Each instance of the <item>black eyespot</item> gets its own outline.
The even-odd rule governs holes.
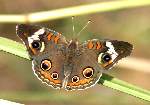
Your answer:
[[[41,63],[41,69],[46,70],[47,70],[51,69],[52,65],[51,61],[49,60],[43,60]]]
[[[73,76],[72,78],[72,82],[78,82],[79,81],[79,77],[77,76]]]
[[[108,62],[112,59],[110,54],[106,53],[105,52],[102,56],[102,61],[104,62]]]
[[[38,49],[42,46],[41,45],[40,41],[34,41],[31,43],[32,47],[33,48]]]
[[[83,71],[83,75],[85,78],[89,78],[93,76],[94,70],[93,68],[89,67],[85,68]]]
[[[51,76],[54,80],[58,79],[58,73],[54,72],[51,74]]]

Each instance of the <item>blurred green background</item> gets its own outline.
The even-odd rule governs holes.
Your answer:
[[[111,89],[106,87],[97,85],[89,89],[82,91],[75,91],[69,92],[62,90],[56,90],[41,83],[33,73],[31,66],[31,61],[29,61],[1,51],[0,54],[0,98],[14,101],[22,103],[29,105],[78,105],[82,104],[91,105],[131,105],[129,104],[138,105],[149,105],[149,103],[147,102],[117,91]],[[150,66],[150,12],[150,5],[145,7],[140,7],[129,9],[124,9],[112,12],[98,13],[75,17],[74,23],[76,32],[79,32],[89,19],[93,21],[81,34],[79,38],[80,41],[84,41],[90,39],[96,38],[113,39],[121,40],[130,42],[134,45],[134,49],[131,57],[145,59]],[[52,0],[0,0],[0,14],[21,14],[25,13],[43,11],[56,9],[79,5],[84,4],[108,1],[113,1],[111,0],[58,0],[60,1]],[[122,68],[117,66],[108,73],[115,77],[133,84],[146,89],[150,90],[150,68],[147,68],[147,71],[138,71],[134,69]],[[57,31],[61,33],[69,39],[72,37],[72,21],[70,16],[69,18],[65,18],[38,23],[33,23],[35,24],[50,28]],[[14,40],[18,42],[22,43],[20,39],[16,36],[15,29],[16,24],[0,23],[0,36]],[[123,62],[123,60],[119,62]]]

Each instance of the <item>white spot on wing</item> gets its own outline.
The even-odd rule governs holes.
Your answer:
[[[98,57],[98,63],[101,63],[101,57],[103,53],[100,53]]]
[[[39,35],[44,34],[45,30],[43,28],[41,29],[40,29],[33,34],[35,35]]]
[[[32,35],[30,36],[32,37],[28,37],[28,40],[29,44],[33,42],[35,40],[41,40],[39,39],[39,35],[40,35],[44,34],[45,30],[43,28],[41,29],[40,29],[37,31]]]
[[[41,47],[40,52],[43,52],[45,48],[44,42],[43,41]]]
[[[119,54],[115,51],[114,47],[111,42],[107,41],[106,44],[106,45],[108,48],[107,54],[108,52],[111,56],[113,61],[118,55]]]

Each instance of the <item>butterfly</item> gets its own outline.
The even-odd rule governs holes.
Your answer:
[[[88,40],[83,43],[82,43],[75,39],[69,40],[67,40],[64,36],[59,33],[55,31],[41,26],[22,24],[16,26],[16,32],[19,37],[23,42],[26,47],[27,50],[32,61],[32,68],[34,72],[35,75],[43,82],[50,86],[51,86],[56,89],[60,89],[63,88],[67,90],[82,90],[90,87],[95,85],[98,81],[102,75],[103,71],[107,71],[111,68],[121,59],[131,54],[133,47],[133,45],[127,42],[123,41],[104,39],[106,40],[94,39]]]

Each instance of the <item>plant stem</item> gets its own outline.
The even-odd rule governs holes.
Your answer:
[[[26,59],[30,59],[27,52],[25,47],[24,46],[24,45],[12,40],[10,40],[6,38],[0,37],[0,50],[3,50],[4,51],[15,55]]]
[[[37,22],[48,21],[50,20],[63,18],[73,16],[77,16],[82,15],[95,13],[102,12],[108,12],[112,11],[117,10],[128,8],[132,8],[137,7],[146,6],[150,5],[150,0],[116,0],[118,1],[101,2],[99,2],[91,4],[87,4],[78,6],[56,9],[57,10],[44,11],[32,13],[24,14],[20,14],[16,15],[12,14],[6,14],[8,15],[2,14],[0,16],[0,22],[3,23],[33,23]]]
[[[150,101],[150,91],[137,87],[128,83],[113,77],[106,74],[103,74],[98,83],[116,90],[123,92],[136,97],[147,101]],[[0,37],[0,50],[3,51],[13,54],[18,56],[29,60],[29,57],[27,52],[25,48],[22,44],[19,43],[6,38]]]
[[[139,87],[133,85],[126,82],[113,77],[107,74],[102,74],[104,75],[100,78],[99,83],[100,84],[105,85],[103,86],[109,87],[116,90],[123,92],[136,97],[147,101],[150,101],[150,91],[143,89]]]

